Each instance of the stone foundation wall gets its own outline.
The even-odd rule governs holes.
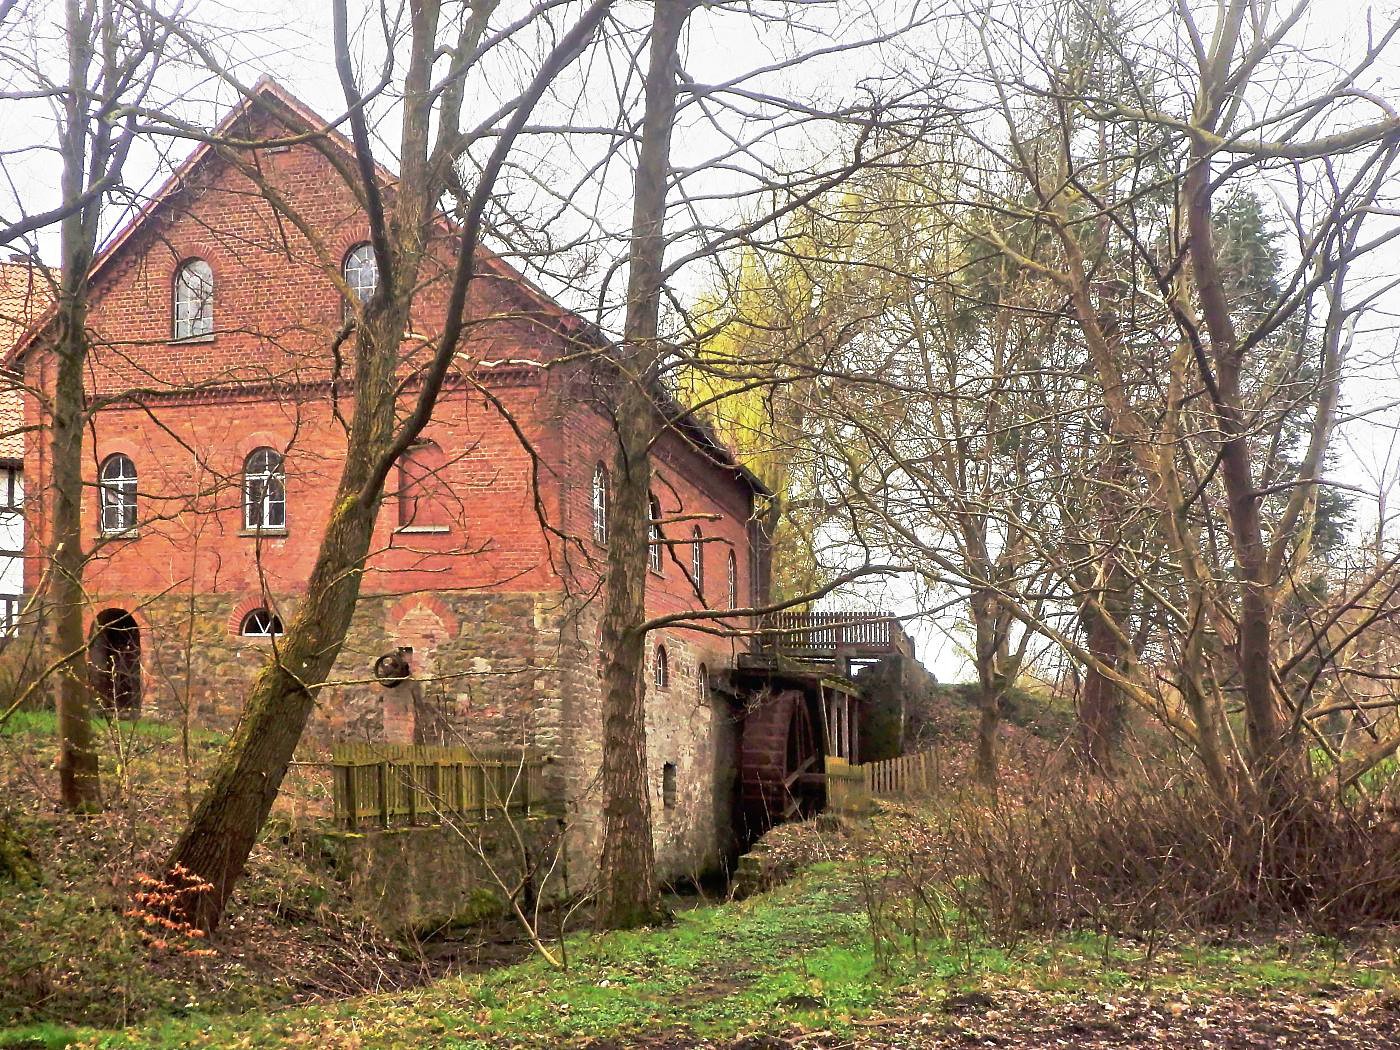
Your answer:
[[[306,739],[314,746],[339,740],[412,742],[415,723],[429,716],[439,742],[510,748],[526,745],[556,756],[559,748],[558,645],[548,637],[551,598],[545,594],[441,593],[433,595],[365,596],[360,602],[343,650],[323,691]],[[238,719],[247,689],[275,647],[276,639],[241,637],[236,631],[245,611],[231,597],[212,595],[190,600],[159,598],[142,604],[136,613],[141,632],[143,712],[172,721],[186,716],[201,726],[230,729]],[[413,648],[408,660],[415,680],[406,687],[387,689],[372,676],[376,658],[401,646]],[[285,622],[295,613],[289,602],[275,606]]]
[[[322,753],[335,740],[423,742],[506,748],[529,746],[550,759],[543,789],[562,802],[569,833],[571,866],[578,886],[589,880],[602,842],[602,799],[598,784],[603,742],[603,702],[596,612],[567,608],[552,593],[441,592],[429,595],[363,597],[329,685],[322,690],[305,747]],[[700,672],[733,666],[733,645],[692,632],[666,631],[654,633],[648,644],[647,726],[650,797],[659,875],[669,880],[699,877],[723,865],[733,854],[738,712],[726,697],[701,686]],[[226,596],[202,596],[193,602],[168,597],[135,604],[142,645],[143,712],[173,721],[187,714],[197,725],[229,729],[236,723],[247,689],[276,640],[240,637],[236,631],[246,610]],[[401,646],[411,647],[412,682],[389,690],[372,679],[375,659]],[[653,684],[653,663],[658,644],[666,648],[669,674],[665,689]],[[290,600],[276,609],[287,622],[295,611]]]
[[[740,714],[724,696],[700,685],[699,668],[720,669],[733,664],[731,644],[691,632],[662,630],[649,638],[646,700],[649,790],[658,873],[664,881],[697,878],[723,867],[734,855],[734,813],[737,773],[735,765]],[[566,767],[563,771],[575,872],[582,877],[591,877],[600,848],[603,826],[601,794],[598,781],[603,749],[603,693],[597,645],[597,617],[591,612],[566,624],[562,683],[565,697],[562,726]],[[653,675],[656,646],[665,646],[670,679],[666,689],[656,688]],[[667,765],[674,766],[673,794],[667,791]]]
[[[511,827],[502,818],[456,827],[416,827],[363,833],[325,832],[309,835],[299,842],[302,849],[314,851],[348,891],[360,912],[382,929],[394,935],[424,937],[451,928],[468,926],[508,913],[508,893],[523,883],[526,912],[530,912],[530,894],[544,901],[568,895],[563,866],[554,863],[560,840],[558,820],[546,817],[517,818]]]

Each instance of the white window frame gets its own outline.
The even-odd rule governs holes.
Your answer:
[[[367,242],[363,242],[354,246],[347,252],[342,269],[342,275],[351,293],[359,304],[367,302],[377,291],[379,276],[377,264],[372,245]]]
[[[669,687],[670,677],[669,660],[665,646],[656,646],[653,655],[653,684],[656,689],[663,690]]]
[[[137,518],[138,477],[133,458],[123,453],[114,453],[103,462],[99,475],[99,532],[105,536],[127,535],[135,530]]]
[[[704,587],[703,531],[698,525],[693,528],[692,533],[691,570],[692,581],[697,594],[703,602]]]
[[[738,608],[738,576],[736,555],[730,549],[727,560],[727,588],[728,608],[732,610]]]
[[[608,540],[607,521],[609,495],[607,472],[602,463],[595,465],[592,482],[592,496],[593,536],[594,542],[601,546],[606,546]]]
[[[259,532],[279,532],[286,530],[286,481],[284,456],[275,449],[264,445],[249,453],[244,462],[243,497],[245,530]],[[257,469],[253,469],[255,457],[262,457],[266,460],[268,456],[272,457],[265,465],[259,464]]]
[[[176,340],[199,338],[211,335],[213,331],[214,281],[212,269],[205,259],[191,258],[182,263],[175,275],[172,304],[172,336]]]
[[[260,607],[249,611],[244,616],[240,624],[240,636],[255,638],[269,638],[281,636],[285,631],[280,617],[265,607]],[[257,621],[260,616],[262,621]]]
[[[23,493],[22,468],[16,467],[4,467],[5,481],[3,498],[0,502],[0,509],[7,510],[23,510]]]
[[[649,523],[649,566],[651,571],[659,575],[663,573],[662,552],[664,537],[659,520],[661,515],[660,502],[654,494],[650,494],[648,503]]]

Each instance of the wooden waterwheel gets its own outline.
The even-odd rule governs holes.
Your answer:
[[[790,689],[759,698],[746,715],[740,745],[740,788],[744,822],[749,836],[756,837],[776,824],[818,813],[825,803],[824,754],[820,732],[814,722],[807,697],[800,690]]]

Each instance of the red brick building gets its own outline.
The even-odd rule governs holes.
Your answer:
[[[83,530],[95,549],[89,571],[94,675],[112,705],[219,726],[236,721],[246,687],[297,605],[336,483],[345,440],[332,346],[346,307],[327,269],[340,268],[351,288],[368,289],[374,278],[364,218],[354,195],[315,145],[244,152],[309,227],[310,239],[274,210],[253,182],[216,149],[201,145],[94,266],[90,395],[99,402],[87,455],[92,486]],[[596,823],[601,721],[596,598],[606,539],[602,510],[613,437],[594,368],[561,360],[597,335],[499,259],[484,251],[457,363],[430,426],[391,482],[352,631],[319,707],[319,738],[402,739],[445,732],[479,742],[528,743],[558,757],[559,785],[581,827]],[[693,631],[667,630],[653,635],[648,714],[658,851],[663,873],[691,872],[709,862],[728,835],[740,711],[722,687],[744,644]],[[679,417],[655,447],[654,490],[661,517],[703,515],[675,527],[689,543],[656,547],[646,600],[651,613],[744,606],[764,597],[763,487],[698,425]],[[30,492],[26,589],[38,585],[48,535],[43,397],[32,397],[26,409]],[[437,262],[427,266],[404,351],[407,370],[436,333],[452,260],[446,228]],[[269,83],[260,88],[261,106],[242,106],[224,123],[249,135],[322,126],[299,102]],[[372,680],[374,662],[406,645],[421,696],[412,710]],[[19,362],[30,390],[49,390],[52,370],[40,330],[22,344]]]

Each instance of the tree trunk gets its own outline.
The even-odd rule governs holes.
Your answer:
[[[52,541],[48,607],[50,664],[56,667],[55,693],[60,749],[57,764],[62,805],[71,810],[93,809],[100,805],[98,762],[93,740],[90,681],[88,677],[84,626],[85,592],[83,582],[85,559],[81,536],[84,342],[82,303],[75,301],[65,278],[64,303],[60,305],[55,387],[51,420]]]
[[[336,662],[352,620],[387,477],[397,459],[429,421],[459,344],[484,212],[505,156],[542,94],[593,35],[610,5],[596,0],[571,29],[558,38],[516,106],[475,186],[455,248],[457,262],[441,330],[411,413],[399,420],[401,350],[438,206],[457,157],[460,81],[440,94],[429,89],[438,52],[439,6],[414,5],[404,80],[400,175],[390,195],[384,195],[354,77],[345,2],[332,4],[337,71],[352,112],[350,123],[380,283],[357,317],[354,374],[355,405],[337,494],[299,610],[251,691],[236,734],[166,866],[166,883],[177,891],[200,882],[209,888],[183,894],[174,910],[204,930],[216,926],[270,809],[315,703],[316,694]],[[429,148],[428,128],[437,123],[440,143]]]
[[[172,886],[181,886],[191,876],[211,885],[212,889],[185,902],[182,911],[188,920],[206,931],[215,928],[272,805],[314,705],[316,692],[338,658],[356,606],[363,563],[368,554],[379,503],[367,507],[354,498],[372,460],[366,447],[348,453],[333,513],[296,618],[278,643],[274,660],[266,666],[250,692],[240,724],[215,775],[166,865]]]
[[[1241,589],[1238,635],[1233,648],[1245,710],[1249,760],[1256,778],[1270,780],[1282,773],[1285,763],[1282,714],[1275,697],[1272,679],[1272,633],[1274,613],[1260,513],[1260,496],[1255,487],[1246,427],[1241,406],[1241,354],[1214,247],[1209,154],[1199,145],[1193,149],[1193,160],[1184,180],[1190,258],[1216,368],[1214,382],[1206,375],[1215,416],[1223,437],[1219,451],[1220,475],[1226,494],[1226,512]]]
[[[407,305],[395,304],[367,323],[366,345],[358,349],[356,409],[336,498],[300,608],[250,692],[237,731],[184,833],[176,844],[166,865],[166,882],[177,890],[195,879],[212,887],[205,892],[185,894],[176,908],[186,920],[207,931],[216,927],[273,803],[315,703],[316,692],[328,676],[342,648],[356,606],[364,564],[370,549],[383,487],[372,501],[359,498],[378,458],[392,438],[395,406],[394,368]]]
[[[656,880],[646,756],[644,658],[646,638],[643,632],[650,514],[648,453],[654,430],[653,386],[662,351],[658,336],[665,245],[664,232],[671,135],[674,123],[680,35],[692,7],[690,0],[657,0],[654,9],[642,131],[635,185],[625,338],[621,354],[618,402],[615,408],[618,445],[614,459],[614,493],[609,508],[609,555],[601,640],[606,657],[604,739],[601,782],[604,795],[604,825],[596,922],[602,928],[629,928],[656,920],[662,913]]]
[[[93,739],[84,618],[86,596],[83,581],[85,558],[81,535],[83,429],[85,422],[84,372],[88,349],[87,320],[88,277],[96,242],[96,207],[74,208],[61,220],[60,234],[62,258],[56,320],[55,383],[51,396],[51,573],[49,583],[49,662],[56,670],[55,699],[59,738],[58,770],[61,803],[72,811],[100,807],[98,764]],[[88,174],[87,86],[92,26],[85,21],[77,0],[66,3],[69,64],[61,147],[61,183],[64,205],[74,204],[82,198]]]
[[[1092,664],[1085,668],[1085,677],[1078,710],[1082,761],[1088,770],[1098,776],[1111,777],[1116,773],[1115,754],[1121,733],[1123,701],[1117,685]],[[1120,641],[1107,617],[1098,608],[1086,607],[1081,612],[1081,621],[1085,624],[1086,648],[1095,660],[1111,667],[1121,668]]]
[[[973,776],[977,782],[994,791],[999,780],[999,740],[1001,701],[1006,685],[1001,669],[1001,646],[997,630],[996,601],[990,590],[973,593],[970,603],[974,624],[976,666],[979,682],[979,717]]]
[[[1124,702],[1121,689],[1099,666],[1122,671],[1126,662],[1123,636],[1128,624],[1127,576],[1119,556],[1124,521],[1128,518],[1125,493],[1131,478],[1130,465],[1110,439],[1107,475],[1100,491],[1100,506],[1096,542],[1102,551],[1088,593],[1079,603],[1079,617],[1084,630],[1086,648],[1095,662],[1087,666],[1078,710],[1081,762],[1092,774],[1108,778],[1115,774],[1115,753],[1121,738]],[[1105,322],[1105,329],[1117,337],[1116,313],[1112,324]]]
[[[636,628],[644,620],[649,526],[649,471],[645,451],[637,458],[625,451],[632,442],[626,432],[641,429],[635,421],[629,428],[625,418],[648,410],[645,404],[626,412],[619,422],[619,447],[614,458],[614,491],[609,507],[608,571],[601,641],[607,660],[604,681],[606,691],[601,785],[604,801],[604,833],[599,868],[598,925],[603,928],[626,928],[650,923],[662,915],[657,893],[646,758],[645,707],[645,634]],[[623,394],[624,409],[632,395]]]

